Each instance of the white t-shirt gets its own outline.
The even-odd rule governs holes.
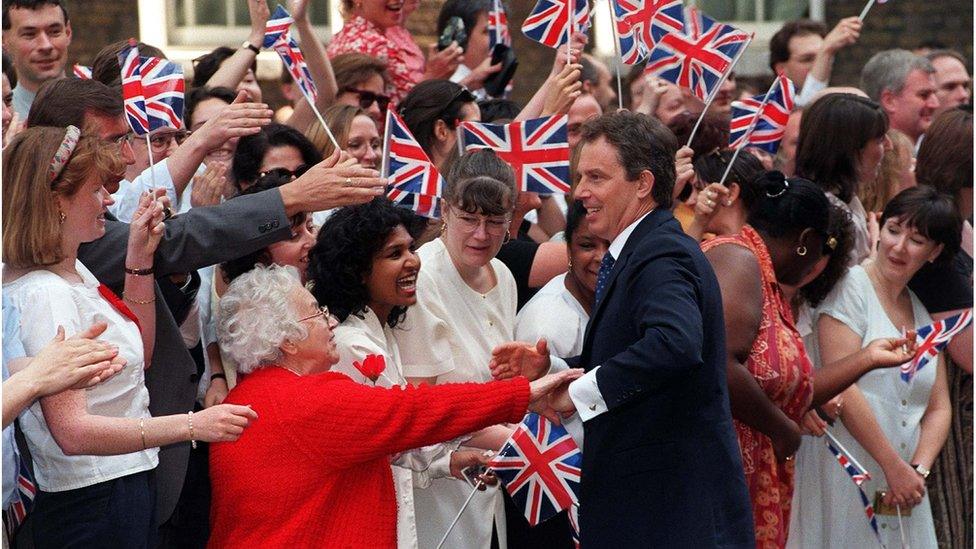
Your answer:
[[[98,339],[118,346],[120,356],[128,362],[121,372],[108,380],[86,390],[87,412],[93,415],[124,418],[149,417],[149,395],[145,385],[143,342],[137,325],[118,311],[99,292],[99,282],[80,261],[76,261],[76,269],[83,283],[72,283],[47,270],[33,271],[3,286],[4,294],[21,315],[21,339],[28,356],[34,356],[53,339],[59,325],[64,327],[66,338],[88,328],[96,321],[107,322],[108,328]],[[122,455],[104,456],[78,455],[68,457],[54,441],[38,400],[19,417],[34,462],[36,479],[41,490],[51,492],[70,490],[153,469],[158,465],[158,447]]]
[[[581,305],[565,286],[566,273],[552,279],[533,296],[517,314],[515,332],[515,340],[533,343],[544,337],[547,341],[550,353],[561,358],[575,357],[581,354],[589,316]]]

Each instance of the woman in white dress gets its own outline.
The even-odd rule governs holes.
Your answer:
[[[308,278],[317,301],[338,318],[340,324],[334,331],[340,361],[331,370],[344,373],[359,383],[380,387],[407,386],[394,331],[403,320],[409,307],[416,303],[416,284],[421,265],[414,243],[426,227],[426,220],[406,209],[395,206],[384,196],[364,205],[337,209],[320,230],[316,244],[309,254]],[[401,549],[419,547],[413,493],[414,486],[427,487],[433,478],[460,477],[462,468],[488,461],[483,451],[457,451],[460,440],[426,447],[401,454],[394,461],[393,472],[397,501],[397,546]],[[359,368],[371,354],[382,358],[385,365],[383,373],[373,380]]]
[[[578,356],[582,350],[584,336],[590,313],[595,300],[595,288],[601,262],[609,247],[609,242],[592,234],[585,219],[585,208],[577,200],[569,207],[565,234],[569,260],[568,272],[553,279],[542,288],[519,312],[516,319],[515,340],[533,342],[543,339],[547,340],[549,352],[560,357]]]
[[[495,256],[506,238],[516,202],[514,176],[507,182],[484,176],[450,181],[442,200],[443,228],[441,236],[421,247],[418,252],[424,266],[417,278],[417,301],[401,328],[394,331],[405,377],[430,383],[485,382],[492,379],[488,366],[494,346],[513,340],[517,298],[515,282],[510,272]],[[470,486],[448,479],[436,479],[428,489],[418,489],[414,492],[420,547],[435,547],[470,494]],[[506,528],[503,497],[496,486],[475,495],[451,533],[444,547],[490,548],[494,521],[501,547],[505,547]],[[486,447],[498,449],[510,433],[510,427],[499,428]]]
[[[924,480],[948,435],[950,412],[944,360],[940,357],[918,370],[909,383],[903,380],[898,370],[878,370],[868,373],[844,393],[840,421],[830,431],[873,477],[861,486],[872,501],[877,491],[885,491],[884,502],[901,510],[901,521],[897,515],[876,515],[882,541],[889,547],[902,546],[903,541],[913,548],[936,547],[936,538]],[[928,187],[904,190],[889,203],[882,216],[879,251],[875,260],[853,267],[818,310],[817,329],[821,360],[828,364],[856,352],[876,337],[900,337],[902,328],[920,327],[933,322],[923,306],[907,287],[908,280],[927,262],[949,260],[959,247],[960,220],[949,199]],[[789,545],[796,547],[874,547],[877,542],[854,484],[825,447],[819,457],[820,478],[806,476],[798,486],[798,507]]]

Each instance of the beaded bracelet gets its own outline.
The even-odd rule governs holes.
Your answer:
[[[197,442],[195,439],[192,417],[193,415],[193,411],[188,411],[188,422],[191,445],[191,449],[197,449]]]

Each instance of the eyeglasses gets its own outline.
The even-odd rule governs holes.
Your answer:
[[[303,164],[296,167],[294,171],[284,168],[273,168],[259,173],[258,179],[262,179],[271,174],[277,178],[285,178],[294,179],[300,177],[309,170],[309,166]]]
[[[149,144],[155,152],[164,152],[174,140],[177,145],[181,145],[189,136],[190,132],[183,130],[178,130],[180,131],[160,133],[148,136]],[[147,136],[140,136],[131,134],[132,138],[144,141],[147,139]]]
[[[324,316],[331,320],[331,315],[327,306],[321,306],[316,313],[306,317],[298,319],[298,322],[302,322]]]
[[[360,108],[365,110],[370,108],[374,102],[377,104],[380,110],[385,112],[391,100],[389,96],[375,93],[367,90],[362,90],[353,88],[349,88],[344,91],[357,94]]]
[[[130,131],[122,135],[110,140],[113,143],[119,147],[122,147],[126,143],[131,144],[135,137],[134,133]]]
[[[489,217],[477,215],[467,215],[462,214],[453,216],[457,229],[463,233],[474,233],[484,223],[486,233],[493,236],[502,236],[507,232],[512,219],[508,217]]]

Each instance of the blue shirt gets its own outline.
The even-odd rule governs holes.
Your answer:
[[[2,302],[3,327],[2,340],[2,378],[5,382],[10,375],[7,366],[10,360],[27,356],[20,339],[20,314],[7,300],[4,295]],[[2,502],[3,509],[7,509],[16,490],[17,476],[19,469],[19,456],[14,435],[14,427],[12,422],[8,427],[4,428],[2,434],[2,465],[3,469],[2,482],[3,495]]]

